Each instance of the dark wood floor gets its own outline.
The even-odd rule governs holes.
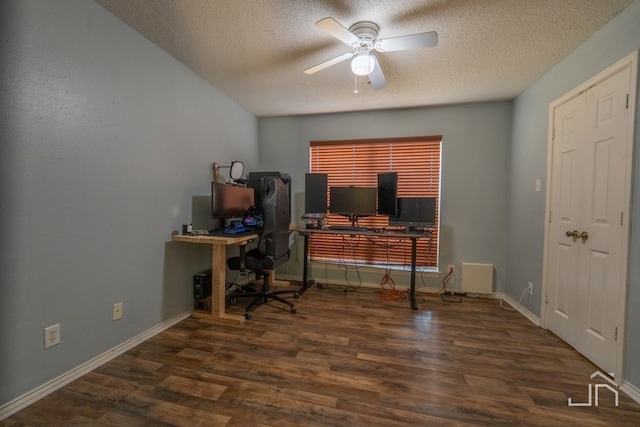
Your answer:
[[[374,289],[346,293],[313,287],[297,301],[298,314],[291,314],[276,302],[256,309],[253,318],[240,326],[188,318],[101,367],[1,422],[0,426],[29,425],[87,425],[282,426],[345,426],[562,425],[640,425],[640,406],[621,393],[617,408],[610,393],[601,394],[598,407],[567,407],[569,396],[575,402],[586,402],[588,385],[595,367],[554,335],[537,327],[516,312],[501,309],[498,300],[464,298],[462,303],[446,303],[437,295],[424,295],[419,311],[411,311],[407,300],[381,301]],[[228,310],[240,313],[243,303]]]

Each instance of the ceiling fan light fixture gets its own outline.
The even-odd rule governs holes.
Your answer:
[[[375,61],[373,57],[367,52],[361,52],[356,55],[353,59],[351,63],[351,67],[352,71],[355,75],[363,76],[368,75],[374,70],[375,66]]]

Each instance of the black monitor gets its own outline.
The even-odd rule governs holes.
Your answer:
[[[396,172],[378,173],[378,207],[377,211],[379,215],[397,216],[397,191],[398,173]]]
[[[394,217],[389,217],[389,226],[402,226],[412,228],[430,227],[435,226],[436,220],[436,197],[400,197],[398,200],[398,215]]]
[[[211,199],[212,207],[212,218],[239,218],[244,217],[247,212],[254,204],[254,189],[246,187],[216,182],[212,182],[212,195]]]
[[[326,214],[327,210],[327,199],[328,175],[324,173],[305,173],[305,214]]]
[[[329,212],[349,217],[354,226],[358,217],[372,216],[376,216],[376,206],[377,188],[361,187],[349,186],[351,187],[330,187],[330,203]]]

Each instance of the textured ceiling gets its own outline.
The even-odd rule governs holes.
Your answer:
[[[101,5],[258,117],[398,108],[512,99],[567,55],[634,0],[260,0],[95,0]],[[367,77],[358,78],[359,94],[354,94],[355,79],[347,60],[312,75],[303,74],[305,69],[350,51],[350,47],[317,28],[314,23],[329,15],[347,28],[359,21],[374,21],[380,28],[379,39],[435,30],[439,36],[438,47],[407,51],[379,53],[378,57],[387,81],[387,87],[377,91],[367,84]]]

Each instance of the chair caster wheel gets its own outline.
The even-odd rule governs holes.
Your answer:
[[[293,295],[294,299],[298,299],[300,296],[301,295],[297,292],[293,292],[295,293]]]
[[[252,318],[252,312],[250,311],[246,311],[245,314],[245,319],[249,320],[250,319]]]
[[[235,305],[237,301],[236,301],[235,297],[231,297],[230,299],[229,297],[229,305],[233,306],[234,305]]]
[[[290,312],[290,313],[295,314],[296,314],[296,310],[297,311],[295,306],[293,307],[291,307]]]

